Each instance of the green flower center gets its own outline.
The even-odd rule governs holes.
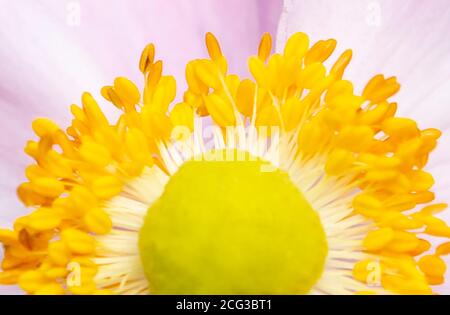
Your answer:
[[[317,281],[322,273],[327,252],[326,238],[319,217],[285,172],[268,168],[267,162],[251,157],[247,153],[233,151],[234,161],[211,161],[205,158],[186,162],[169,180],[161,197],[150,207],[139,235],[139,247],[144,270],[148,280],[151,293],[162,294],[306,294]],[[226,151],[215,151],[224,155]]]

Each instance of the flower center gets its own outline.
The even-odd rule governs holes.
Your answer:
[[[269,167],[266,162],[242,152],[232,151],[232,161],[212,161],[204,157],[187,162],[171,177],[162,195],[149,210],[139,236],[139,247],[144,270],[149,282],[150,292],[158,294],[298,294],[307,293],[321,275],[327,253],[327,243],[319,217],[285,172]],[[221,150],[215,152],[226,158],[227,152]]]

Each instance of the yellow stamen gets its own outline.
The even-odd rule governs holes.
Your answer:
[[[269,33],[264,33],[261,39],[258,50],[258,56],[262,61],[266,61],[270,54],[272,46],[272,39]]]

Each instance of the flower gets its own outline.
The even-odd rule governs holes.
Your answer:
[[[450,226],[433,215],[445,209],[446,204],[432,203],[435,195],[429,191],[435,180],[423,168],[440,135],[437,129],[419,129],[414,120],[395,116],[397,105],[388,99],[400,89],[395,77],[377,75],[368,82],[361,96],[354,92],[352,83],[342,78],[352,55],[350,49],[341,54],[328,72],[324,64],[337,46],[334,39],[321,40],[310,46],[307,35],[298,32],[289,38],[282,54],[271,54],[271,37],[267,32],[261,39],[257,55],[248,60],[253,79],[241,79],[227,70],[227,61],[215,37],[207,32],[206,41],[209,59],[195,59],[186,65],[187,88],[182,102],[169,107],[177,94],[174,77],[163,75],[162,62],[155,59],[155,46],[151,43],[144,49],[138,66],[145,78],[143,94],[129,79],[120,76],[102,90],[102,96],[120,110],[119,118],[110,123],[90,93],[83,93],[81,107],[72,104],[73,122],[65,131],[49,119],[38,118],[32,124],[39,141],[29,141],[25,151],[37,161],[26,169],[28,180],[17,189],[23,203],[36,208],[32,213],[16,220],[14,230],[2,230],[1,239],[6,249],[2,282],[17,282],[26,291],[33,294],[168,293],[382,293],[387,291],[397,293],[431,294],[433,285],[442,284],[446,266],[441,257],[450,251],[448,241],[434,248],[422,234],[450,238]],[[202,123],[209,117],[212,121],[212,141],[207,145]]]

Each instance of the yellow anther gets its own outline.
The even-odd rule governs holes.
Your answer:
[[[369,125],[376,124],[382,121],[388,112],[390,107],[390,104],[386,102],[382,102],[380,103],[375,105],[369,109],[365,111],[360,112],[359,117],[359,121],[362,125],[363,124]]]
[[[75,186],[70,192],[70,196],[71,210],[76,212],[78,214],[83,214],[88,209],[97,205],[97,199],[93,193],[83,186]]]
[[[414,161],[416,156],[417,157],[418,156],[418,152],[423,145],[423,140],[420,138],[412,138],[410,139],[400,143],[396,150],[395,155],[402,159],[402,160],[406,162],[411,163],[410,161]]]
[[[425,215],[431,215],[439,213],[445,210],[448,206],[446,203],[439,203],[435,204],[429,205],[423,208],[420,212],[421,213]]]
[[[172,124],[169,117],[165,114],[153,110],[148,106],[144,106],[141,116],[142,120],[143,130],[147,137],[157,139],[167,139],[171,136]]]
[[[30,165],[26,168],[25,173],[26,177],[31,181],[37,178],[44,177],[49,177],[49,174],[44,169],[37,165]]]
[[[255,57],[251,57],[250,60],[254,58],[259,61],[260,68],[266,70],[262,72],[266,77],[265,79],[268,83],[267,89],[278,96],[281,96],[280,91],[285,87],[295,82],[296,76],[295,74],[299,71],[300,67],[300,59],[293,59],[295,58],[287,59],[283,58],[283,56],[279,54],[273,54],[270,58],[266,66],[259,58]],[[256,76],[255,79],[259,82]],[[295,63],[298,66],[294,66]]]
[[[83,109],[78,106],[74,104],[73,103],[70,107],[70,110],[75,119],[80,120],[78,121],[86,122],[87,120],[86,114],[84,113]]]
[[[309,46],[309,39],[307,35],[301,32],[298,32],[291,36],[286,43],[284,50],[284,56],[287,58],[302,59],[307,51]]]
[[[108,125],[108,122],[105,116],[95,100],[90,93],[83,93],[82,98],[83,109],[86,115],[89,120],[94,126],[97,125]]]
[[[217,66],[212,62],[208,60],[202,60],[197,63],[195,68],[196,74],[199,80],[206,86],[210,87],[214,89],[220,89],[221,85],[221,82],[219,76],[219,72]]]
[[[394,238],[394,232],[391,228],[385,227],[386,228],[381,228],[377,230],[369,232],[365,238],[363,242],[363,245],[366,250],[371,251],[377,251],[382,249],[386,247]]]
[[[378,224],[381,226],[386,226],[390,227],[394,229],[404,230],[415,229],[422,227],[423,223],[419,221],[412,219],[405,215],[399,212],[395,211],[383,211],[377,218]]]
[[[31,270],[26,272],[21,275],[18,281],[19,286],[24,290],[29,293],[34,293],[43,287],[51,282],[51,280],[46,277],[45,277],[43,273],[37,270]]]
[[[50,283],[43,286],[34,292],[37,295],[61,295],[65,293],[65,292],[61,285],[57,283]]]
[[[5,245],[10,245],[16,243],[17,243],[17,232],[12,230],[4,229],[0,229],[0,243],[2,243]]]
[[[384,207],[392,211],[402,211],[411,209],[415,207],[416,206],[415,197],[414,195],[410,194],[397,194],[393,199],[387,200],[383,203]]]
[[[33,130],[37,136],[42,137],[50,135],[50,136],[54,134],[59,128],[57,124],[50,120],[45,118],[38,118],[33,121],[32,126]]]
[[[299,144],[299,148],[306,154],[309,154],[317,151],[320,146],[328,140],[325,131],[327,130],[322,126],[318,124],[312,122],[305,125],[302,130],[299,134],[298,140]]]
[[[263,88],[268,88],[269,83],[268,72],[262,60],[256,57],[250,57],[248,61],[249,69],[252,75],[257,82],[258,85]]]
[[[337,145],[342,148],[353,152],[359,152],[364,151],[371,146],[373,139],[374,135],[374,131],[370,127],[366,126],[345,126],[341,131],[337,139]]]
[[[413,278],[411,279],[402,275],[398,275],[384,274],[382,278],[382,284],[384,288],[398,294],[410,294],[414,295],[421,294],[431,294],[432,292],[425,281],[421,279],[417,279]]]
[[[384,121],[381,127],[384,132],[388,135],[397,139],[408,139],[419,136],[419,131],[416,122],[410,119],[404,118],[393,117]]]
[[[328,39],[330,40],[321,40],[314,44],[309,50],[306,54],[305,59],[305,65],[309,65],[316,62],[320,62],[321,63],[328,59],[329,57],[333,52],[336,46],[337,42],[333,39]]]
[[[385,79],[383,75],[377,75],[372,78],[368,83],[365,88],[363,92],[363,97],[369,100],[374,103],[377,103],[385,100],[396,93],[397,93],[400,88],[400,86],[397,82],[395,77],[390,77],[392,78]]]
[[[317,62],[307,66],[301,71],[299,76],[297,80],[297,85],[299,88],[312,89],[324,80],[326,73],[326,69],[322,63]]]
[[[416,171],[411,171],[408,175],[411,185],[411,190],[418,192],[422,191],[426,191],[430,189],[433,185],[434,184],[434,180],[431,174],[424,171],[418,170]]]
[[[434,200],[435,198],[434,192],[427,191],[423,192],[415,193],[414,195],[415,203],[419,204],[423,204],[428,203]]]
[[[5,285],[17,284],[19,278],[27,269],[22,268],[18,267],[20,268],[16,268],[0,272],[0,284]]]
[[[109,150],[104,146],[100,144],[94,142],[90,140],[85,140],[80,147],[79,151],[82,158],[87,162],[100,167],[103,167],[111,163],[112,159]]]
[[[394,116],[396,112],[398,107],[397,103],[393,102],[395,103],[389,103],[389,107],[387,112],[386,113],[384,117],[384,119],[387,119]]]
[[[139,68],[141,72],[145,74],[148,70],[149,66],[153,63],[155,55],[155,47],[153,43],[149,43],[144,49],[141,55],[139,63]]]
[[[298,125],[299,122],[304,114],[306,106],[309,106],[309,102],[306,100],[301,101],[297,98],[293,97],[288,99],[285,103],[281,105],[281,111],[286,131],[290,131],[295,129]]]
[[[170,117],[171,121],[174,126],[184,126],[188,127],[192,132],[194,128],[194,113],[192,107],[190,106],[186,103],[179,103],[174,106],[174,107],[170,113]]]
[[[176,95],[176,82],[173,76],[163,76],[158,84],[155,89],[152,98],[152,109],[160,112],[164,114],[168,111],[169,106],[174,99]]]
[[[67,247],[71,252],[75,254],[86,255],[93,253],[95,249],[95,241],[93,237],[82,231],[75,229],[71,228],[62,231],[61,236],[63,241]]]
[[[22,258],[17,257],[10,254],[10,250],[8,248],[6,251],[5,249],[5,254],[3,258],[3,260],[1,264],[1,268],[4,270],[10,270],[14,268],[16,268],[24,264],[24,259]],[[1,285],[1,280],[0,283]]]
[[[436,255],[443,256],[441,255],[446,255],[450,254],[450,242],[446,242],[446,243],[441,244],[437,247],[436,251]]]
[[[327,104],[331,109],[335,110],[337,114],[341,116],[346,115],[352,119],[341,120],[347,124],[350,124],[353,120],[356,115],[356,111],[359,110],[363,100],[362,98],[355,95],[347,94],[342,94],[335,97]]]
[[[331,73],[336,79],[340,79],[342,76],[346,68],[350,62],[352,57],[352,51],[350,50],[346,50],[339,58],[332,67],[330,71],[330,75]]]
[[[441,137],[442,133],[440,130],[433,128],[429,128],[421,131],[421,135],[424,137],[432,138],[432,139],[436,140]]]
[[[104,146],[116,160],[120,160],[122,156],[123,151],[121,147],[122,142],[120,136],[114,128],[110,126],[106,126],[96,129],[93,133],[93,140],[98,143]],[[128,114],[131,115],[136,114],[136,112],[132,112]]]
[[[43,204],[48,201],[47,197],[44,196],[33,190],[34,188],[32,184],[30,183],[22,183],[17,189],[17,194],[19,198],[26,206],[39,205]]]
[[[222,54],[220,46],[216,38],[212,33],[208,32],[205,36],[205,40],[208,52],[209,55],[212,60],[216,60],[220,59],[221,56],[222,58]]]
[[[429,226],[446,226],[445,221],[444,221],[429,214],[419,211],[421,212],[416,212],[410,215],[414,218],[420,221]]]
[[[37,160],[39,151],[38,147],[38,143],[34,141],[28,141],[24,149],[24,152],[31,157]]]
[[[196,96],[204,94],[207,94],[209,88],[199,79],[197,75],[196,70],[197,67],[200,62],[200,60],[195,60],[190,62],[186,65],[186,69],[185,74],[187,83],[189,87],[189,91],[185,92],[185,97],[189,98],[192,94]]]
[[[77,157],[76,150],[75,152],[74,146],[74,142],[68,138],[68,136],[69,135],[65,134],[61,129],[54,134],[54,139],[55,143],[59,145],[59,146],[62,150],[64,156],[73,159]]]
[[[58,227],[61,222],[61,218],[58,212],[54,209],[46,208],[42,207],[31,214],[27,217],[27,226],[34,230],[38,231],[42,231],[54,229],[54,228]]]
[[[330,104],[334,103],[335,98],[339,96],[346,95],[353,95],[353,86],[351,82],[344,80],[338,80],[331,84],[331,85],[326,93],[325,98],[325,103]]]
[[[446,269],[446,265],[444,261],[439,257],[435,255],[425,255],[419,259],[418,263],[419,269],[423,272],[428,276],[435,277],[439,277],[445,274]]]
[[[271,52],[272,44],[272,39],[269,33],[265,32],[267,33],[264,33],[261,39],[258,49],[258,58],[265,62],[269,56]]]
[[[400,159],[394,156],[392,157],[380,156],[376,156],[376,157],[373,161],[372,165],[377,168],[389,169],[390,168],[396,168],[400,166],[402,162]]]
[[[208,111],[211,116],[218,125],[223,127],[227,126],[231,126],[235,125],[236,120],[235,113],[231,104],[222,97],[215,93],[209,95],[205,97],[205,104]]]
[[[373,217],[379,214],[380,209],[383,205],[382,202],[375,197],[371,195],[367,194],[358,194],[353,200],[353,209],[358,213],[369,217]]]
[[[437,218],[428,218],[427,223],[426,221],[427,227],[424,233],[435,236],[444,237],[450,238],[450,227],[448,227],[446,223],[442,220]]]
[[[415,256],[420,255],[425,252],[429,250],[431,247],[431,243],[423,239],[419,239],[419,241],[417,247],[413,250],[409,252],[411,254],[409,255]]]
[[[45,270],[43,270],[44,275],[48,278],[53,279],[62,278],[66,276],[68,272],[67,268],[65,266],[63,267],[51,267]]]
[[[64,242],[60,241],[54,241],[56,242],[51,242],[48,247],[48,253],[49,257],[52,262],[53,263],[58,266],[63,266],[65,267],[69,261],[71,257],[71,254],[69,249]]]
[[[92,184],[92,190],[95,195],[99,198],[103,199],[107,199],[117,195],[121,192],[123,185],[122,181],[116,177],[111,175],[112,176],[106,176],[98,177]]]
[[[60,181],[54,178],[48,177],[41,177],[33,180],[31,184],[31,187],[33,191],[43,196],[51,198],[57,197],[63,192],[65,188],[63,183]]]
[[[137,161],[145,162],[145,161],[149,160],[150,154],[148,149],[148,145],[147,140],[143,132],[139,129],[135,128],[132,128],[127,131],[125,139],[125,143],[127,150],[127,152],[132,160]]]
[[[95,208],[86,212],[83,218],[83,221],[86,225],[87,229],[92,232],[98,234],[104,234],[109,233],[112,227],[112,223],[111,219],[107,213],[103,210]]]
[[[243,115],[247,117],[251,117],[253,113],[255,101],[255,85],[250,79],[246,79],[241,81],[237,90],[236,97],[236,104],[238,109]]]
[[[118,95],[113,86],[105,86],[101,88],[101,93],[104,98],[109,101],[117,107],[118,109],[123,110],[125,106],[123,101],[122,100]],[[129,108],[130,106],[126,107]]]
[[[365,177],[366,181],[379,182],[384,182],[392,180],[399,176],[398,172],[394,170],[372,170],[368,171]]]
[[[429,285],[440,285],[444,283],[445,282],[445,278],[442,276],[436,277],[426,276],[426,279]]]
[[[62,155],[55,151],[56,150],[51,149],[47,153],[43,159],[42,163],[46,170],[56,177],[68,178],[72,178],[72,168],[69,162]]]
[[[335,149],[329,156],[327,161],[325,165],[325,170],[328,174],[333,175],[338,175],[343,173],[349,170],[352,166],[355,161],[355,159],[352,153],[346,150],[340,149]]]
[[[419,241],[416,235],[413,233],[402,231],[397,230],[395,231],[394,232],[394,237],[392,241],[387,245],[386,249],[397,253],[403,253],[410,252],[416,249],[419,244]]]
[[[271,104],[269,105],[264,107],[259,111],[257,113],[255,124],[257,127],[261,127],[266,128],[264,127],[278,126],[278,128],[281,124],[279,115],[277,109]],[[270,130],[268,130],[268,133],[270,133]]]
[[[150,66],[146,84],[146,88],[152,90],[160,80],[162,74],[163,64],[161,60],[160,60]]]
[[[103,86],[101,89],[101,94],[106,100],[111,101],[112,101],[111,95],[111,91],[112,93],[114,89],[113,86]]]
[[[140,102],[140,94],[139,90],[135,84],[126,78],[124,77],[119,77],[114,80],[114,90],[117,94],[120,99],[125,103],[129,105],[134,105]]]

